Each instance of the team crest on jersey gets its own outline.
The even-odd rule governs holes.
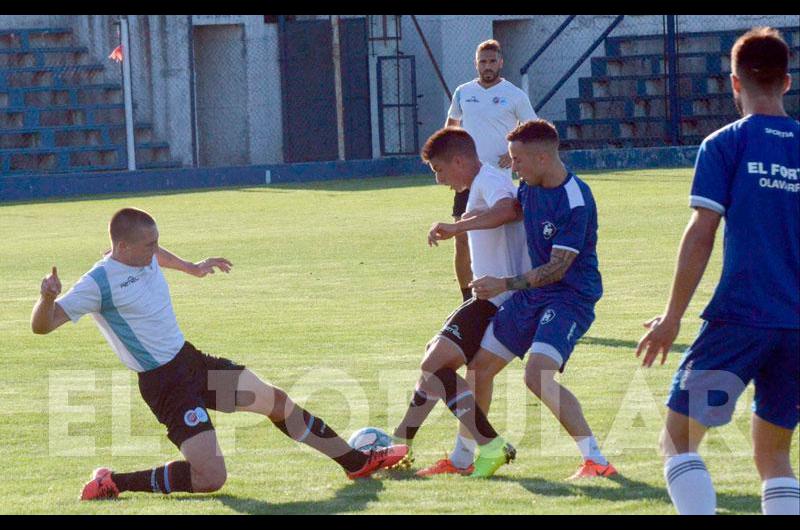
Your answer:
[[[551,239],[556,232],[556,228],[554,224],[548,221],[543,223],[542,222],[543,227],[542,231],[543,237],[547,240]]]
[[[187,411],[184,415],[184,421],[186,425],[190,427],[194,427],[201,423],[208,422],[209,418],[205,410],[201,407],[196,407],[195,409],[191,409]]]
[[[494,104],[507,105],[507,101],[506,98],[495,96],[492,101]]]
[[[544,313],[540,321],[540,324],[543,325],[547,324],[552,321],[555,317],[556,316],[556,312],[555,311],[551,309],[547,309]]]

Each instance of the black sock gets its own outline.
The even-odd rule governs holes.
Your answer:
[[[408,440],[413,440],[422,424],[437,403],[438,399],[430,398],[423,390],[416,388],[408,407],[407,411],[402,421],[395,431],[394,436]]]
[[[301,407],[295,404],[284,420],[273,422],[282,432],[294,440],[306,444],[331,458],[348,471],[352,472],[361,469],[368,460],[368,456],[364,453],[354,450],[331,428],[320,418],[315,417]]]
[[[120,492],[133,491],[170,494],[172,492],[192,492],[190,468],[190,464],[185,461],[175,461],[162,466],[146,470],[129,473],[112,473],[111,477]]]
[[[452,369],[448,368],[443,368],[432,374],[441,385],[441,391],[447,406],[456,417],[469,431],[478,444],[482,445],[496,438],[498,434],[491,425],[483,412],[476,404],[474,395],[467,382]]]
[[[472,298],[472,289],[470,288],[461,288],[462,295],[463,299],[463,301],[466,301]]]

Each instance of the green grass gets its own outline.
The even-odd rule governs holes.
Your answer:
[[[223,255],[235,263],[233,273],[198,279],[167,271],[175,309],[186,337],[204,351],[236,360],[285,390],[345,436],[365,424],[391,429],[403,413],[425,345],[460,299],[452,270],[452,244],[428,249],[424,237],[431,222],[448,219],[452,193],[426,177],[378,179],[0,206],[0,348],[5,366],[0,374],[0,430],[4,444],[0,512],[25,513],[674,513],[665,491],[656,444],[665,410],[662,404],[682,349],[690,343],[699,326],[698,314],[711,295],[721,267],[719,243],[666,366],[641,371],[633,353],[644,320],[660,312],[666,301],[679,240],[688,217],[689,169],[586,173],[599,207],[599,258],[605,289],[594,324],[575,351],[561,380],[577,394],[600,443],[625,478],[572,484],[564,480],[579,464],[578,452],[523,384],[523,364],[515,361],[498,377],[490,420],[518,447],[518,460],[487,482],[447,476],[425,481],[407,476],[352,483],[333,462],[290,440],[259,416],[212,414],[227,458],[229,480],[218,494],[159,496],[126,493],[118,503],[78,503],[77,495],[93,468],[103,464],[124,471],[156,466],[179,455],[138,394],[135,377],[116,358],[89,317],[43,338],[30,333],[29,317],[42,277],[56,264],[66,291],[108,248],[106,226],[111,213],[127,204],[147,209],[157,218],[163,246],[190,260]],[[711,434],[702,448],[717,488],[720,513],[758,513],[760,484],[750,453],[748,412],[753,390],[748,389],[731,424]],[[414,444],[418,466],[430,464],[450,448],[457,424],[439,405]],[[792,459],[799,461],[796,439]]]

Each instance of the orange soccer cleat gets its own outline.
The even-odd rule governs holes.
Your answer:
[[[409,451],[409,446],[400,444],[373,450],[369,452],[367,461],[361,469],[355,472],[347,473],[348,478],[353,479],[370,477],[377,470],[390,467],[396,464],[406,456]]]
[[[609,462],[605,465],[601,465],[591,460],[585,460],[575,473],[569,477],[569,480],[573,480],[582,478],[603,477],[609,477],[617,474],[616,469]]]
[[[475,470],[474,465],[470,464],[469,468],[459,468],[455,466],[449,458],[445,458],[438,461],[429,467],[419,470],[416,474],[416,476],[425,477],[442,474],[458,474],[464,476],[469,475]]]
[[[111,470],[107,468],[99,468],[94,471],[92,479],[86,483],[81,493],[80,500],[91,500],[116,499],[120,492],[111,477]]]

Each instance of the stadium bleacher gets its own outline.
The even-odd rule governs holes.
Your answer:
[[[0,30],[0,174],[10,175],[36,173],[121,170],[128,166],[125,139],[125,117],[121,85],[103,82],[106,65],[94,63],[88,49],[75,45],[72,30],[63,28]],[[155,139],[152,124],[136,123],[134,128],[137,166],[142,169],[176,167],[181,165],[171,159],[169,144]]]
[[[556,123],[565,149],[588,149],[610,147],[661,147],[669,137],[668,121],[667,81],[664,74],[664,37],[660,35],[609,37],[605,43],[605,56],[592,58],[591,77],[579,79],[579,97],[567,99],[567,119]],[[683,145],[698,145],[707,134],[739,118],[732,99],[729,78],[730,68],[730,49],[742,31],[681,33],[677,43],[678,53],[680,126]],[[791,50],[790,71],[793,77],[792,87],[785,99],[786,110],[793,116],[800,116],[800,28],[783,28],[782,32]]]

